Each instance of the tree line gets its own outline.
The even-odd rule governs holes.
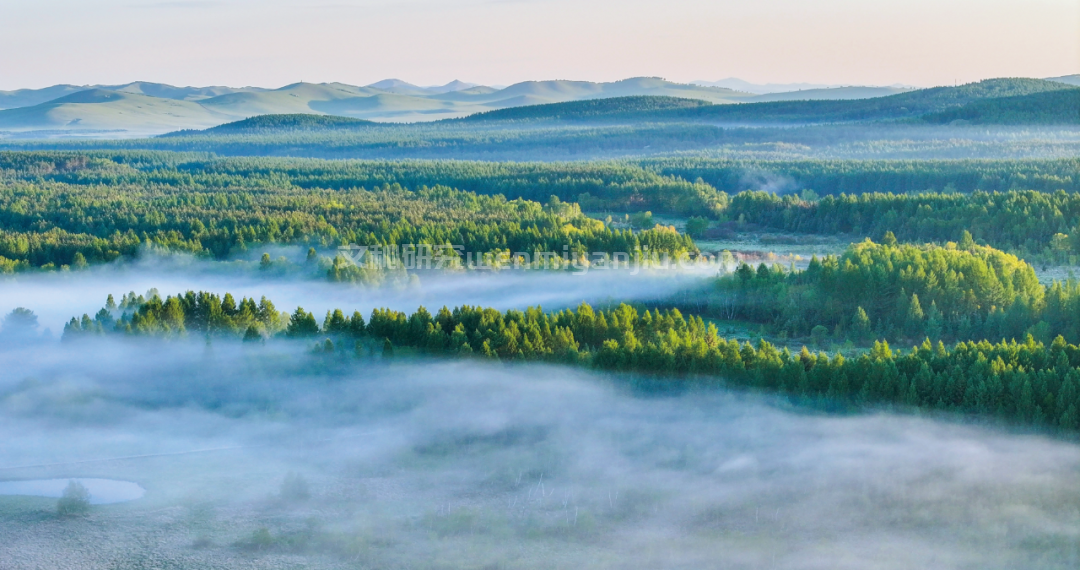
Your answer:
[[[1072,257],[1080,253],[1080,194],[1066,191],[1044,192],[1011,190],[1004,192],[976,192],[965,194],[935,192],[911,194],[874,193],[828,196],[815,200],[806,200],[797,195],[778,196],[767,192],[743,192],[731,198],[727,214],[731,218],[785,231],[831,235],[842,234],[879,239],[888,231],[901,241],[938,242],[957,241],[967,231],[979,242],[1061,263],[1075,263]]]
[[[276,336],[314,342],[318,353],[364,356],[381,344],[383,356],[392,356],[396,346],[435,356],[564,363],[610,370],[721,379],[726,383],[782,393],[796,399],[840,405],[898,405],[997,417],[1025,424],[1074,431],[1080,427],[1080,347],[1059,336],[1049,345],[1028,336],[1021,342],[959,342],[951,349],[927,339],[909,351],[895,351],[885,342],[875,342],[870,350],[851,358],[802,350],[796,354],[763,340],[755,344],[719,337],[716,326],[697,316],[684,317],[677,309],[646,311],[625,304],[601,310],[583,303],[575,309],[545,313],[540,307],[505,311],[466,306],[441,309],[434,315],[422,307],[412,314],[376,308],[367,320],[358,312],[328,311],[321,325],[315,315],[299,307],[291,314],[277,313],[269,300],[242,299],[238,304],[232,296],[190,292],[163,299],[153,291],[148,298],[126,295],[119,306],[111,299],[95,317],[72,318],[62,338],[69,343],[88,336],[123,335],[170,338],[190,334],[225,335],[255,343]]]
[[[1005,192],[1019,189],[1050,193],[1062,190],[1071,193],[1080,191],[1080,159],[1014,160],[796,160],[712,158],[701,156],[570,162],[519,162],[400,160],[324,160],[258,157],[220,158],[207,154],[140,151],[55,152],[0,152],[0,174],[16,178],[49,180],[84,185],[163,185],[198,190],[225,187],[245,188],[290,185],[304,188],[339,190],[395,184],[410,188],[443,185],[483,194],[542,201],[553,195],[570,202],[592,201],[596,209],[634,210],[683,215],[702,215],[718,219],[735,219],[745,211],[727,211],[729,201],[739,192],[763,190],[784,194],[810,189],[818,196],[940,193]]]

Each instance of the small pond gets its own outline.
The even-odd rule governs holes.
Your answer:
[[[109,504],[129,501],[141,498],[146,491],[136,483],[109,479],[82,478],[68,479],[57,479],[0,481],[0,495],[13,495],[51,497],[59,498],[70,481],[78,481],[90,491],[90,504]]]

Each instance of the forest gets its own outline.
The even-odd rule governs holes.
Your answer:
[[[644,247],[674,256],[698,252],[691,239],[663,226],[633,230],[615,228],[584,215],[578,206],[550,196],[546,203],[477,194],[439,186],[408,190],[397,184],[374,185],[371,190],[355,187],[345,190],[298,187],[283,179],[234,187],[228,178],[211,176],[193,185],[190,177],[174,170],[175,179],[154,181],[113,179],[109,184],[75,175],[71,182],[17,180],[0,182],[0,270],[8,272],[32,268],[79,267],[135,255],[142,247],[151,246],[222,259],[256,245],[290,244],[327,250],[346,245],[378,246],[414,244],[463,246],[465,251],[480,254],[503,252],[562,252],[564,246],[574,255],[639,251]]]
[[[568,163],[493,163],[462,161],[334,161],[275,158],[218,158],[211,155],[133,151],[109,152],[0,152],[0,254],[4,268],[80,265],[133,255],[144,243],[220,258],[258,243],[279,243],[328,248],[344,244],[455,243],[477,252],[537,251],[566,243],[575,252],[633,251],[644,245],[673,254],[697,251],[689,237],[651,230],[636,234],[588,219],[581,211],[641,212],[684,217],[703,217],[719,227],[757,227],[797,233],[879,239],[890,231],[901,241],[946,243],[959,240],[967,230],[978,243],[1060,264],[1079,254],[1080,201],[1076,200],[1080,168],[1078,159],[1007,161],[759,161],[678,158]]]
[[[1074,281],[1041,285],[1032,267],[1015,256],[976,244],[966,232],[959,243],[949,242],[943,246],[899,244],[891,233],[887,233],[883,245],[868,241],[851,245],[843,255],[811,260],[805,271],[790,271],[761,264],[756,270],[744,263],[730,275],[718,279],[715,297],[718,312],[769,324],[785,335],[847,338],[865,342],[871,338],[918,340],[928,337],[932,340],[1022,339],[1030,333],[1047,342],[1058,334],[1080,343],[1080,323],[1077,319],[1078,284]]]

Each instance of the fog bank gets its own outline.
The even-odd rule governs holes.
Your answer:
[[[130,503],[95,507],[86,520],[57,520],[47,500],[0,499],[0,556],[5,569],[43,567],[126,568],[153,561],[160,567],[343,568],[899,568],[1075,568],[1080,557],[1080,447],[1070,442],[954,422],[887,414],[840,417],[809,414],[772,399],[708,388],[678,390],[570,368],[461,361],[364,359],[355,363],[283,342],[245,348],[236,343],[106,341],[0,349],[0,430],[9,435],[0,449],[0,479],[96,477],[136,482],[147,495]],[[306,481],[310,498],[290,500],[281,483],[291,471]]]

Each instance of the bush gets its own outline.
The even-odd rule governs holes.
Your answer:
[[[275,541],[268,528],[264,527],[260,527],[252,533],[249,543],[249,547],[259,550],[264,550],[273,546]]]
[[[685,232],[693,238],[700,238],[708,228],[709,224],[709,220],[703,217],[690,217],[686,223]]]
[[[64,490],[62,496],[58,501],[57,510],[59,516],[76,516],[88,514],[90,507],[90,494],[88,489],[77,481],[71,480]]]

